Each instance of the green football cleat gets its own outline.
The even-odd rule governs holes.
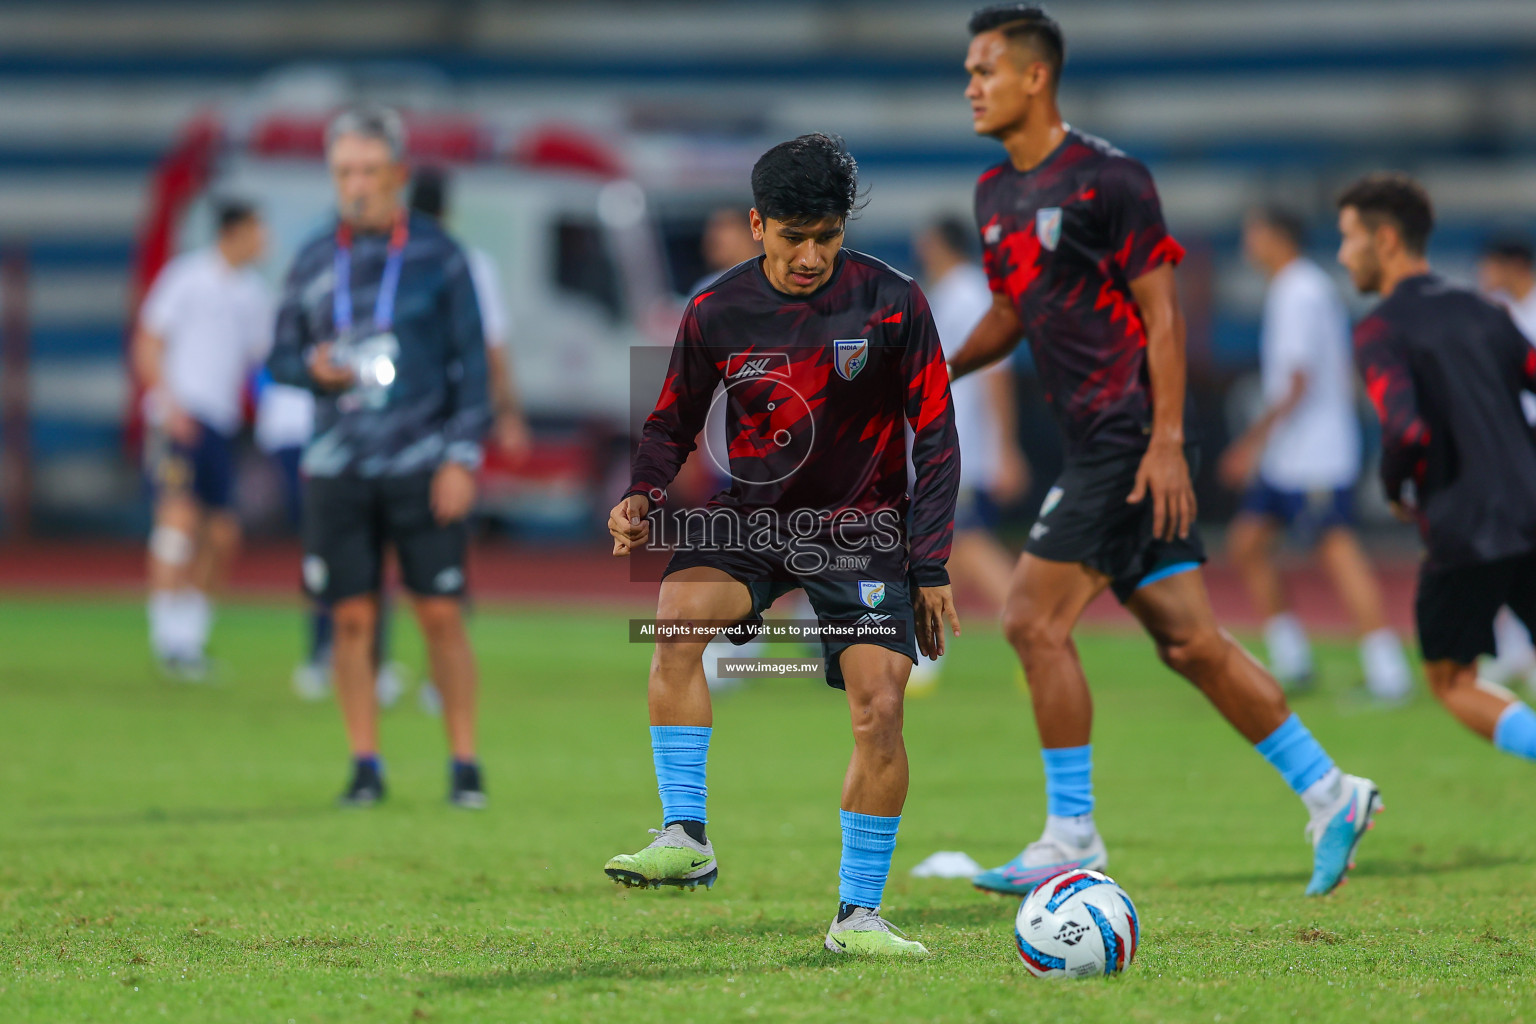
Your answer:
[[[829,952],[888,957],[921,957],[929,955],[929,951],[922,943],[904,938],[898,930],[880,917],[878,908],[854,907],[846,917],[834,921],[825,937],[824,946]]]
[[[667,885],[694,890],[701,884],[710,889],[718,878],[717,863],[710,843],[699,844],[690,837],[679,823],[660,830],[650,830],[656,837],[647,847],[634,854],[621,854],[609,860],[605,866],[606,875],[624,886],[657,888]]]

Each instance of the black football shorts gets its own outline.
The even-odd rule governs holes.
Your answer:
[[[1415,602],[1416,625],[1424,661],[1448,660],[1463,665],[1472,664],[1482,655],[1495,653],[1493,622],[1501,606],[1506,605],[1536,635],[1536,553],[1490,562],[1444,568],[1422,567]]]
[[[743,625],[761,622],[763,612],[779,598],[797,589],[804,590],[820,624],[878,623],[896,625],[895,635],[870,637],[866,639],[822,638],[827,685],[840,689],[846,688],[839,658],[844,650],[860,642],[892,649],[917,663],[913,610],[905,550],[846,552],[826,549],[825,566],[813,572],[796,572],[789,564],[789,552],[750,549],[745,545],[704,545],[704,524],[690,519],[684,541],[675,548],[666,568],[666,575],[691,567],[705,566],[718,569],[748,586],[753,607]],[[731,638],[741,644],[751,637],[749,630]],[[802,557],[807,554],[808,541],[798,546]]]
[[[1143,453],[1139,451],[1114,451],[1069,459],[1045,498],[1024,550],[1044,560],[1083,564],[1111,578],[1111,590],[1123,605],[1139,587],[1206,562],[1204,549],[1194,525],[1186,538],[1164,541],[1153,537],[1153,508],[1150,498],[1133,505],[1125,500],[1132,491]],[[1185,449],[1192,478],[1199,467],[1199,450],[1191,445]]]
[[[468,528],[466,521],[438,524],[430,505],[431,471],[401,476],[367,477],[350,474],[334,477],[311,477],[304,482],[303,551],[303,576],[306,593],[328,604],[362,594],[380,591],[385,545],[394,547],[405,586],[416,595],[460,597],[465,593]]]

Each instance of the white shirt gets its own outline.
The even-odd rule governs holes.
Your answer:
[[[1272,486],[1285,490],[1308,491],[1352,486],[1360,474],[1361,444],[1355,401],[1355,381],[1348,316],[1331,279],[1315,262],[1299,257],[1284,267],[1272,280],[1265,300],[1261,341],[1262,390],[1267,407],[1281,402],[1289,393],[1293,374],[1298,371],[1306,377],[1306,389],[1298,405],[1271,430],[1260,466],[1260,476]]]
[[[465,246],[465,252],[468,266],[479,307],[486,344],[490,347],[504,347],[507,341],[509,322],[499,283],[499,269],[490,254],[479,248]]]
[[[315,400],[313,393],[306,389],[269,381],[261,390],[258,398],[254,433],[257,445],[265,452],[272,453],[287,448],[303,448],[313,436]]]
[[[269,290],[254,268],[232,268],[214,246],[177,256],[163,268],[145,299],[139,318],[143,327],[165,341],[161,377],[172,400],[194,418],[227,435],[237,432],[242,421],[244,387],[251,370],[263,361],[273,342],[274,305]]]
[[[998,430],[987,395],[986,374],[1006,371],[1006,359],[981,372],[969,374],[950,384],[961,461],[960,486],[987,490],[995,483],[999,459]],[[976,264],[966,263],[957,266],[931,285],[926,293],[946,360],[951,359],[959,352],[973,329],[992,305],[992,295],[985,272]]]
[[[1494,293],[1493,298],[1507,309],[1512,319],[1521,332],[1532,345],[1536,347],[1536,287],[1533,287],[1523,299],[1518,300],[1508,293],[1502,291]],[[1520,397],[1527,421],[1536,427],[1536,396],[1528,392],[1522,392]]]

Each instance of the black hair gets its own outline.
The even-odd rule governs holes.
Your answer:
[[[1026,3],[1004,3],[981,8],[973,13],[967,26],[972,37],[988,31],[1000,31],[1010,43],[1027,42],[1035,49],[1050,68],[1053,88],[1059,83],[1066,56],[1065,41],[1060,25],[1039,5]]]
[[[1427,191],[1407,174],[1400,172],[1377,172],[1359,179],[1344,190],[1338,201],[1339,210],[1353,206],[1372,229],[1383,222],[1391,223],[1398,231],[1405,248],[1414,255],[1423,255],[1434,224],[1433,207]]]
[[[796,225],[804,224],[830,217],[845,219],[862,205],[858,193],[857,164],[840,137],[814,132],[774,146],[759,159],[752,169],[751,186],[754,206],[762,217]]]
[[[1305,219],[1294,209],[1283,205],[1270,203],[1254,208],[1251,212],[1252,216],[1283,236],[1298,250],[1304,249],[1307,242],[1307,232]]]
[[[410,209],[439,220],[443,218],[447,207],[448,175],[443,169],[431,166],[423,166],[417,170],[412,179],[408,205]]]
[[[942,214],[929,221],[928,228],[948,250],[960,256],[970,259],[975,257],[977,234],[974,223],[956,214]]]
[[[223,234],[257,217],[258,213],[256,206],[252,202],[240,198],[226,197],[213,201],[213,217],[219,234]]]
[[[1490,238],[1483,247],[1483,256],[1489,259],[1518,264],[1528,269],[1536,265],[1536,249],[1528,236],[1509,234],[1502,234]]]

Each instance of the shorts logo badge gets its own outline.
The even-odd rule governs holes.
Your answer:
[[[1044,248],[1051,251],[1055,251],[1059,243],[1062,224],[1062,211],[1060,207],[1048,207],[1037,210],[1035,220],[1037,237]]]
[[[1042,503],[1041,509],[1038,514],[1038,518],[1044,519],[1059,503],[1064,495],[1063,489],[1058,486],[1053,486],[1048,492]]]
[[[302,564],[302,574],[305,585],[312,594],[319,594],[325,590],[328,580],[328,565],[320,556],[311,555],[304,558]]]
[[[464,575],[461,569],[454,567],[449,567],[441,570],[434,578],[434,587],[437,591],[445,593],[456,591],[462,587],[464,582]]]
[[[986,225],[983,231],[983,240],[985,245],[995,245],[1000,242],[1002,234],[1002,227],[1000,223],[993,222]]]
[[[862,581],[858,582],[859,597],[862,603],[871,608],[879,606],[886,595],[886,583],[877,581]]]
[[[866,365],[868,358],[868,339],[841,339],[833,341],[835,370],[843,379],[851,381]]]

